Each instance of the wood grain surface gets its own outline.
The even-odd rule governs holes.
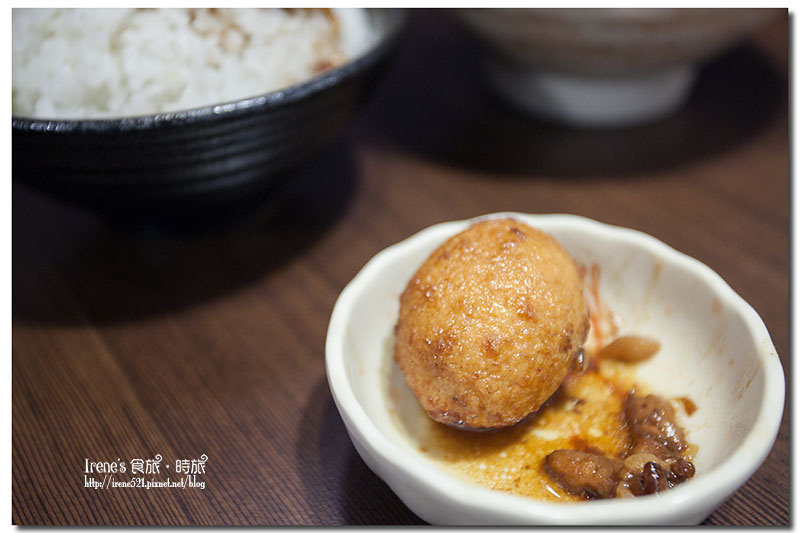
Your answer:
[[[331,398],[324,373],[324,340],[331,310],[341,289],[373,254],[431,224],[502,210],[573,213],[646,232],[714,268],[763,318],[786,368],[789,358],[788,17],[780,18],[749,41],[706,64],[688,105],[675,116],[645,127],[602,132],[566,129],[520,117],[494,99],[482,84],[480,49],[443,11],[411,12],[409,30],[390,66],[343,137],[303,169],[291,175],[274,200],[225,226],[208,222],[196,230],[120,226],[13,185],[13,372],[12,410],[13,522],[17,524],[422,524],[364,464],[352,446]],[[705,522],[724,525],[789,525],[789,428],[785,415],[777,442],[759,471]],[[100,489],[84,488],[84,460],[108,461],[151,458],[159,453],[174,470],[176,460],[208,454],[204,489]]]

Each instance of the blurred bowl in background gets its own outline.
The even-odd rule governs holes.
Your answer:
[[[259,96],[186,110],[112,119],[64,120],[12,117],[12,179],[58,198],[102,213],[122,218],[211,212],[221,206],[265,194],[289,176],[289,172],[316,153],[340,133],[396,44],[406,17],[403,10],[370,9],[368,16],[374,34],[371,47],[361,55],[304,82]]]
[[[460,9],[456,14],[470,31],[487,44],[492,53],[488,67],[489,82],[498,93],[516,107],[529,114],[573,125],[593,127],[624,126],[655,120],[677,110],[688,97],[700,62],[730,46],[761,24],[783,12],[777,9],[671,9]]]

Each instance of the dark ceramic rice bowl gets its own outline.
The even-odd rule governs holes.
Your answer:
[[[396,42],[405,18],[404,12],[398,10],[374,9],[369,11],[376,42],[367,52],[351,61],[300,84],[266,94],[237,101],[187,110],[135,117],[89,120],[58,120],[12,117],[12,158],[13,180],[62,199],[110,214],[157,213],[166,209],[195,210],[250,197],[255,193],[269,191],[290,171],[322,148],[339,133]]]

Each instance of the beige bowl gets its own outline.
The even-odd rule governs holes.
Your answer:
[[[500,94],[525,111],[569,123],[590,126],[626,125],[653,120],[676,110],[687,98],[699,63],[734,43],[765,21],[782,12],[776,9],[671,9],[465,9],[457,11],[459,17],[474,34],[487,44],[494,53],[489,68],[489,79]]]

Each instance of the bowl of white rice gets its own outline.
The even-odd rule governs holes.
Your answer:
[[[203,206],[268,188],[323,147],[340,132],[397,41],[405,18],[403,11],[384,9],[13,9],[12,14],[12,179],[69,201],[112,212],[157,211],[164,207]]]

